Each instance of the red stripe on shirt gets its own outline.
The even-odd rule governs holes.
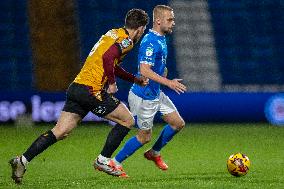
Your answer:
[[[136,77],[132,74],[126,71],[121,67],[117,65],[115,68],[115,75],[122,79],[133,83],[135,78]]]
[[[121,54],[121,53],[117,45],[118,44],[113,44],[103,55],[102,57],[103,61],[103,66],[105,74],[106,75],[108,79],[108,83],[111,84],[115,83],[115,79],[114,68],[115,67],[114,63],[115,59],[119,59]]]

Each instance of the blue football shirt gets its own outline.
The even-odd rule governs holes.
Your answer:
[[[161,76],[163,76],[166,65],[167,51],[167,49],[166,38],[155,31],[150,29],[149,31],[143,38],[140,45],[138,59],[138,71],[137,76],[140,76],[140,64],[149,64],[154,72]],[[160,84],[152,80],[150,80],[148,85],[144,87],[134,84],[133,85],[131,89],[133,93],[142,98],[146,100],[153,100],[159,97],[160,93]]]

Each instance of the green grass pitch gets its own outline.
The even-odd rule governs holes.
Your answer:
[[[46,125],[28,126],[10,126],[4,125],[0,127],[0,188],[24,188],[28,189],[37,188],[61,188],[128,188],[136,189],[141,188],[169,188],[173,189],[182,188],[284,188],[284,127],[276,127],[266,124],[189,124],[163,149],[162,154],[169,167],[168,171],[162,171],[156,168],[153,163],[143,159],[143,152],[149,148],[161,129],[163,125],[156,125],[153,130],[153,139],[151,143],[147,144],[124,162],[124,169],[131,178],[125,179],[110,176],[94,170],[91,163],[99,153],[105,141],[107,135],[111,127],[102,124],[92,125],[79,125],[66,140],[58,142],[33,160],[29,165],[21,186],[15,186],[10,177],[10,168],[7,161],[15,155],[22,153],[38,135],[51,127]],[[249,172],[246,176],[238,178],[231,176],[226,170],[226,159],[234,152],[244,152],[250,159],[252,164]],[[134,128],[124,141],[136,133]]]

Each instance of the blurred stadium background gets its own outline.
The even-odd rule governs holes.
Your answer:
[[[174,8],[176,20],[176,25],[173,35],[168,36],[168,64],[170,78],[178,77],[183,79],[188,88],[188,93],[181,95],[177,95],[170,91],[164,89],[174,102],[187,122],[264,122],[268,119],[271,123],[283,125],[284,121],[284,99],[282,95],[284,85],[284,0],[245,0],[240,1],[230,0],[146,0],[142,2],[137,0],[125,1],[114,0],[108,1],[84,0],[6,0],[0,2],[0,114],[0,122],[12,122],[23,119],[27,121],[32,120],[36,122],[51,122],[55,121],[62,107],[65,95],[64,91],[77,74],[91,48],[103,33],[112,28],[122,26],[126,12],[132,8],[143,8],[152,19],[152,8],[158,4],[167,4]],[[138,47],[125,57],[123,67],[132,72],[137,72],[137,53]],[[127,82],[119,81],[119,97],[125,100],[130,86]],[[88,116],[86,120],[101,120],[93,116]]]

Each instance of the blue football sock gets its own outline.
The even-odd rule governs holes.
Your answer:
[[[162,131],[161,132],[159,137],[152,148],[155,151],[159,152],[173,137],[178,131],[174,130],[170,125],[166,125]]]
[[[115,157],[115,160],[119,162],[120,163],[130,156],[137,150],[144,145],[142,144],[138,141],[136,136],[135,136],[131,138],[130,138],[123,147],[118,153]]]

